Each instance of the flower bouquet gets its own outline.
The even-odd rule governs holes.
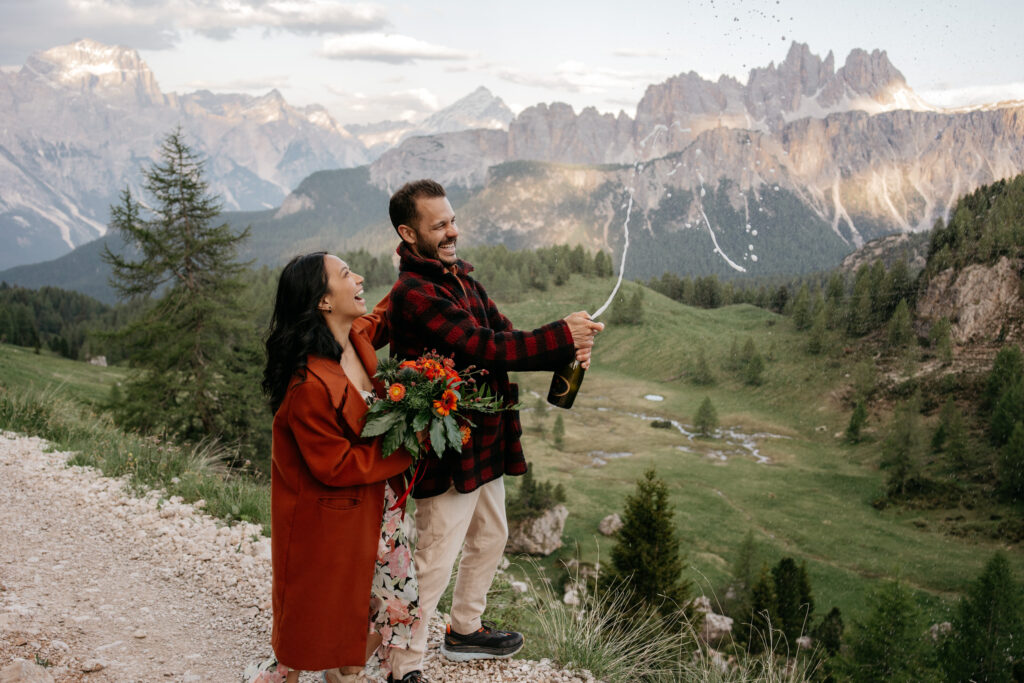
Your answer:
[[[455,370],[452,358],[442,356],[432,351],[414,360],[400,361],[393,359],[381,360],[374,376],[386,386],[386,398],[377,401],[370,406],[361,434],[364,438],[383,435],[382,449],[385,458],[404,445],[416,465],[423,455],[426,444],[440,457],[449,449],[459,452],[468,441],[473,424],[462,411],[492,413],[520,408],[518,404],[505,404],[484,385],[477,383],[476,377],[486,374],[486,370],[470,367],[460,372]],[[422,444],[417,434],[422,432],[427,436]]]

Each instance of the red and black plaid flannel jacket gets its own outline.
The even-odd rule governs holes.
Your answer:
[[[530,332],[517,330],[488,297],[482,285],[467,274],[473,270],[472,265],[460,260],[448,271],[439,260],[419,258],[404,241],[397,249],[400,259],[400,275],[392,289],[389,314],[391,330],[390,355],[405,359],[417,358],[425,351],[435,350],[444,355],[452,355],[458,370],[472,365],[489,370],[483,378],[495,393],[513,403],[518,401],[518,386],[509,382],[508,371],[554,370],[574,357],[574,345],[568,325],[560,319]],[[446,455],[443,461],[432,455],[425,460],[425,473],[413,490],[414,498],[426,498],[444,493],[453,483],[457,491],[466,493],[505,474],[522,475],[527,469],[520,442],[521,428],[518,411],[504,411],[496,414],[467,413],[475,426],[460,456]]]

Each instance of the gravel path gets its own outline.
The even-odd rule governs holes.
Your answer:
[[[53,681],[192,681],[238,682],[246,665],[269,655],[270,607],[270,544],[256,526],[243,523],[228,527],[177,498],[163,499],[157,491],[140,498],[130,496],[121,480],[104,478],[93,469],[65,466],[69,453],[46,452],[46,441],[5,433],[0,436],[0,662],[0,672],[19,659],[43,664]],[[556,670],[546,661],[509,660],[454,664],[437,655],[441,623],[432,623],[431,650],[425,668],[429,681],[593,681],[592,677]],[[304,673],[303,681],[315,682],[320,678]]]

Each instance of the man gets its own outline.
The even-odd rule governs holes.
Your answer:
[[[458,368],[474,365],[488,370],[484,379],[495,393],[511,403],[518,402],[518,388],[508,380],[508,371],[553,370],[576,358],[588,366],[593,339],[604,324],[592,322],[586,312],[578,312],[529,332],[517,330],[498,310],[481,285],[469,275],[473,267],[455,255],[459,233],[453,211],[442,186],[428,179],[405,184],[390,198],[389,215],[399,236],[400,275],[391,292],[391,355],[411,359],[430,349],[453,357]],[[508,534],[502,475],[523,475],[527,468],[519,439],[521,432],[518,411],[505,411],[494,415],[472,415],[475,426],[460,454],[447,453],[442,461],[431,455],[424,461],[425,473],[415,487],[417,538],[415,562],[420,594],[421,625],[414,634],[410,649],[392,651],[392,681],[420,681],[429,621],[449,580],[457,554],[463,552],[452,601],[451,619],[441,651],[450,660],[509,657],[523,647],[522,634],[497,630],[481,621],[487,593],[502,556]]]

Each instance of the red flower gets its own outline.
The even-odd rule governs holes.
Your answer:
[[[443,417],[448,415],[457,409],[457,399],[455,393],[450,390],[445,390],[440,400],[433,401],[433,406],[438,415]]]
[[[404,385],[400,383],[393,383],[388,388],[388,396],[392,402],[396,402],[400,401],[406,396],[406,389]]]
[[[461,442],[464,446],[469,442],[471,435],[471,431],[469,427],[464,425],[460,427],[461,436]]]
[[[445,372],[441,364],[432,359],[426,359],[421,365],[423,374],[430,380],[437,379],[444,376]]]
[[[451,369],[446,369],[444,373],[447,380],[448,386],[457,385],[462,382],[462,378],[460,376],[455,370]]]

